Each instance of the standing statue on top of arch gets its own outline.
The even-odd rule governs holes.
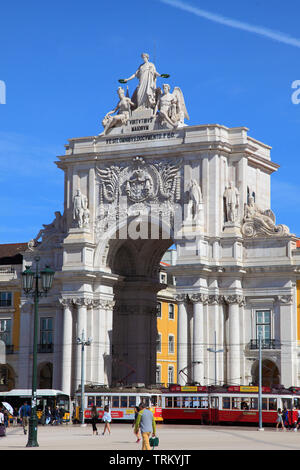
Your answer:
[[[140,65],[135,73],[128,78],[119,80],[120,83],[126,83],[134,78],[138,78],[139,83],[132,96],[131,99],[134,103],[136,108],[142,107],[154,109],[157,101],[157,92],[156,83],[157,77],[167,78],[170,76],[167,74],[162,74],[158,73],[154,64],[149,61],[149,54],[145,53],[142,53],[143,64]]]

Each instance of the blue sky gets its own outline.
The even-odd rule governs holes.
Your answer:
[[[42,226],[52,221],[56,210],[63,211],[63,174],[54,163],[57,155],[63,154],[67,138],[95,135],[102,131],[101,121],[104,114],[116,104],[117,79],[131,76],[141,61],[140,52],[148,52],[160,73],[169,73],[171,86],[178,85],[183,90],[191,125],[217,123],[230,127],[245,126],[249,128],[249,135],[272,146],[272,160],[280,165],[279,171],[272,176],[272,209],[275,213],[277,222],[287,224],[293,232],[300,236],[299,146],[300,106],[292,103],[292,82],[300,79],[299,61],[300,47],[300,33],[299,29],[300,3],[295,0],[267,0],[187,1],[163,0],[102,2],[94,0],[76,1],[13,1],[2,3],[0,36],[1,52],[0,79],[6,86],[6,104],[0,104],[0,158],[1,208],[0,243],[24,242],[34,237]],[[129,82],[131,93],[137,83]]]

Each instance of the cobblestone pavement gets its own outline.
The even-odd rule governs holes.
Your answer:
[[[255,427],[243,427],[187,425],[175,425],[159,424],[156,429],[160,442],[158,451],[169,450],[248,450],[300,450],[300,432],[287,431],[287,432],[278,431],[274,428],[266,428],[261,432]],[[38,448],[26,448],[28,436],[24,435],[22,428],[18,426],[8,428],[6,437],[0,437],[0,451],[5,450],[109,450],[118,451],[122,450],[135,451],[141,449],[141,443],[137,444],[131,424],[119,423],[113,423],[111,429],[111,435],[102,435],[103,424],[99,423],[98,427],[99,435],[92,436],[92,428],[89,424],[83,427],[79,425],[43,426],[38,426]]]

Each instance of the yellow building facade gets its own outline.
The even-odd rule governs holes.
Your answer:
[[[166,385],[177,382],[177,324],[178,312],[176,303],[174,302],[173,289],[168,288],[158,294],[157,316],[157,333],[158,331],[157,345],[156,383]]]

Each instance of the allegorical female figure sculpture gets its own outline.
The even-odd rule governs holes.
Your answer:
[[[134,104],[128,97],[125,97],[125,93],[123,88],[119,87],[117,91],[119,97],[119,101],[115,109],[107,113],[104,118],[102,122],[104,129],[103,133],[99,135],[106,135],[108,131],[112,128],[117,126],[126,125],[128,121],[130,116],[131,108]],[[118,113],[114,116],[110,116],[116,112]]]
[[[144,62],[139,67],[135,73],[128,78],[118,80],[122,83],[126,83],[134,78],[138,78],[139,84],[133,94],[131,99],[134,103],[136,108],[143,106],[147,108],[154,108],[156,103],[156,81],[157,77],[167,78],[170,75],[164,74],[159,74],[156,70],[155,65],[149,61],[149,56],[147,53],[143,53],[141,56]]]

